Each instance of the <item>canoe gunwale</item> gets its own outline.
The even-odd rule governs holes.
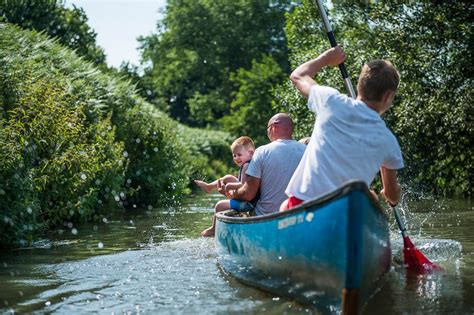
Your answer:
[[[296,207],[286,211],[272,213],[267,215],[247,217],[231,216],[225,215],[230,212],[234,212],[234,210],[227,210],[222,212],[216,213],[216,219],[227,223],[244,224],[254,223],[263,221],[272,220],[276,218],[292,215],[296,213],[304,211],[311,207],[311,211],[316,211],[321,207],[339,197],[348,194],[350,191],[355,190],[363,191],[368,196],[370,201],[375,208],[388,220],[388,216],[382,207],[379,202],[374,201],[366,184],[359,180],[354,180],[347,182],[338,189],[319,198],[308,201],[301,204]],[[317,208],[313,207],[317,206]]]

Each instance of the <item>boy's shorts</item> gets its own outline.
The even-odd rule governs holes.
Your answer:
[[[287,204],[285,208],[282,210],[288,210],[297,206],[304,202],[302,201],[304,200],[299,199],[294,196],[290,196],[287,200]]]
[[[249,202],[244,201],[235,199],[230,199],[230,205],[231,209],[241,212],[246,212],[254,210],[254,205]]]

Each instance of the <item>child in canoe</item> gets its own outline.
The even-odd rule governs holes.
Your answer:
[[[208,183],[198,180],[194,180],[195,183],[207,193],[209,193],[216,189],[223,193],[229,198],[231,197],[231,191],[236,190],[242,186],[242,182],[245,181],[246,176],[246,171],[255,151],[255,146],[251,138],[246,136],[241,136],[232,143],[231,148],[234,162],[239,166],[238,176],[231,175],[227,175],[212,182]],[[215,206],[215,213],[230,209],[242,212],[252,211],[254,208],[258,198],[256,198],[250,202],[234,199],[228,199],[217,202]],[[213,216],[212,225],[208,228],[201,232],[201,235],[208,237],[214,236],[215,232],[215,216]]]

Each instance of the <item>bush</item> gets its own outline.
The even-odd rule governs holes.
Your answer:
[[[61,46],[58,42],[34,31],[26,31],[8,24],[0,24],[0,122],[2,128],[0,134],[0,207],[0,248],[29,242],[42,232],[41,228],[50,229],[58,224],[99,219],[114,208],[135,205],[150,207],[176,200],[178,196],[188,191],[189,176],[201,172],[215,176],[216,169],[211,168],[210,157],[229,156],[227,134],[193,130],[180,125],[137,96],[133,86],[117,77],[103,73],[68,49]]]

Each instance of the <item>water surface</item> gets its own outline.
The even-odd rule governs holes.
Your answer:
[[[30,248],[0,253],[0,312],[7,312],[88,313],[217,313],[318,313],[318,311],[279,296],[275,296],[244,285],[227,276],[219,267],[212,239],[199,237],[199,232],[210,224],[212,206],[220,197],[216,195],[187,196],[179,208],[117,213],[100,224],[86,224],[60,229],[48,240],[40,241]],[[407,202],[403,207],[406,211],[410,237],[421,251],[444,268],[444,272],[420,276],[407,274],[401,263],[402,242],[394,222],[392,225],[393,265],[380,287],[364,309],[364,314],[447,314],[466,314],[474,311],[474,211],[468,201],[425,201]]]

